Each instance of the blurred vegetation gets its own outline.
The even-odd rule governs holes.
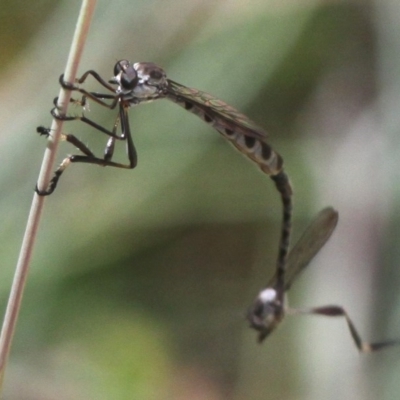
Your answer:
[[[166,101],[131,109],[131,123],[140,164],[133,172],[76,164],[66,171],[55,194],[48,198],[6,378],[5,399],[310,399],[314,398],[389,399],[396,386],[384,385],[389,368],[398,365],[399,350],[360,359],[354,349],[342,321],[320,322],[316,331],[338,329],[339,336],[320,336],[323,351],[316,355],[319,346],[304,333],[309,321],[288,321],[260,348],[244,319],[246,308],[273,273],[281,219],[281,202],[272,182],[199,119]],[[396,246],[396,234],[378,216],[388,216],[397,206],[374,186],[377,180],[363,181],[377,197],[364,196],[365,189],[358,181],[343,187],[331,177],[337,169],[340,177],[353,176],[351,168],[343,171],[339,152],[351,145],[352,123],[375,104],[379,90],[379,47],[373,6],[368,2],[297,2],[247,1],[123,0],[116,2],[99,1],[80,70],[94,69],[108,78],[117,59],[152,61],[163,66],[172,80],[209,92],[241,110],[269,132],[271,144],[283,157],[295,189],[295,238],[318,210],[329,203],[365,222],[373,229],[372,259],[385,251],[384,268],[379,260],[363,269],[375,279],[378,298],[367,312],[376,334],[384,336],[396,312],[386,307],[397,300],[395,264],[399,257],[387,250]],[[0,15],[2,55],[0,94],[3,108],[0,152],[1,218],[1,305],[5,306],[45,142],[34,134],[36,125],[50,125],[49,110],[58,91],[58,76],[63,70],[80,5],[77,1],[3,2]],[[65,129],[81,138],[99,155],[107,139],[78,122],[68,123]],[[333,289],[322,302],[343,304],[344,297],[334,286],[348,284],[339,266],[323,276]],[[355,276],[347,304],[357,310],[362,288],[369,284]],[[104,111],[91,102],[90,118],[111,127],[115,113]],[[293,304],[315,305],[307,297],[317,290],[309,286],[294,295]],[[322,353],[334,353],[342,344],[344,351],[320,365]],[[65,143],[60,148],[59,161],[74,150]],[[363,201],[367,197],[379,208],[375,216]],[[380,154],[374,143],[366,143],[379,153],[369,161],[379,164]],[[116,159],[125,160],[124,146],[116,150]],[[346,202],[349,185],[357,202]],[[367,324],[355,317],[361,331],[367,333]],[[330,257],[339,265],[343,249]],[[96,83],[90,80],[85,87],[96,91]],[[400,332],[395,321],[390,333]],[[358,233],[368,235],[364,224]],[[79,108],[71,106],[71,113],[80,113]],[[358,166],[357,155],[350,159]]]

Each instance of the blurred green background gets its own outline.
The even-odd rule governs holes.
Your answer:
[[[139,160],[137,169],[130,171],[75,164],[66,171],[56,192],[47,200],[5,381],[4,399],[141,399],[185,400],[338,399],[396,399],[399,391],[400,347],[374,355],[358,355],[343,320],[312,317],[290,317],[261,347],[244,319],[247,308],[273,272],[280,229],[281,202],[272,182],[201,120],[167,100],[132,109],[130,119]],[[340,223],[332,239],[290,293],[292,307],[338,304],[345,306],[365,339],[400,338],[399,274],[400,201],[399,181],[400,77],[400,5],[389,1],[297,1],[193,0],[99,1],[78,74],[92,68],[108,79],[116,60],[151,61],[163,66],[172,80],[211,93],[239,109],[268,131],[271,145],[282,155],[295,190],[294,235],[295,239],[319,209],[332,204],[340,213]],[[59,90],[58,79],[64,68],[81,2],[43,0],[32,2],[3,0],[1,9],[0,124],[0,211],[1,309],[4,310],[46,141],[34,132],[37,125],[51,125],[49,110]],[[100,155],[108,139],[79,122],[65,123],[65,131],[80,138]],[[86,116],[111,127],[115,113],[91,104]],[[61,144],[57,161],[75,150],[67,144]],[[116,151],[116,160],[125,160],[124,145]],[[88,80],[87,90],[99,90],[95,82]]]

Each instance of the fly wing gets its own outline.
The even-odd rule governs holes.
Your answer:
[[[247,117],[231,106],[211,95],[193,88],[189,88],[171,80],[168,80],[168,86],[167,91],[171,99],[174,100],[182,99],[203,111],[203,113],[211,119],[215,121],[216,124],[225,126],[228,128],[233,127],[237,130],[239,129],[242,134],[253,137],[265,141],[267,136],[266,132]]]
[[[327,207],[319,212],[315,218],[306,229],[303,234],[288,255],[287,266],[287,270],[285,278],[285,291],[289,290],[293,282],[297,277],[308,265],[315,256],[330,238],[338,223],[338,212],[331,207]],[[276,280],[276,276],[274,276],[268,286],[273,286]]]

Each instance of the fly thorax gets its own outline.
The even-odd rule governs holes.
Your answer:
[[[141,102],[145,102],[154,100],[164,96],[167,89],[168,83],[165,71],[160,67],[153,63],[149,62],[140,62],[132,65],[137,74],[138,81],[131,93],[132,98],[137,98]]]
[[[146,102],[150,102],[157,99],[161,97],[163,97],[163,90],[156,86],[150,86],[146,83],[140,83],[140,80],[139,83],[125,98],[129,97],[133,99],[137,99],[140,103]]]
[[[278,315],[282,313],[283,305],[278,297],[277,292],[274,288],[266,288],[260,292],[256,300],[259,304],[258,311],[258,315],[260,319],[265,321],[266,324],[272,322]]]
[[[277,298],[277,293],[275,289],[271,288],[266,288],[259,293],[258,298],[262,303],[266,303],[275,301]]]

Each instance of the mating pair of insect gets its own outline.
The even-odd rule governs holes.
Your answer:
[[[282,158],[267,142],[267,134],[248,118],[229,105],[214,97],[198,90],[186,87],[168,79],[163,69],[150,62],[131,63],[126,60],[120,60],[115,65],[112,80],[106,81],[95,71],[89,70],[73,83],[65,82],[62,74],[59,81],[63,88],[80,93],[83,100],[72,100],[81,104],[88,98],[109,109],[119,109],[113,128],[109,130],[84,116],[72,116],[60,115],[55,98],[55,107],[50,111],[54,118],[65,121],[79,120],[91,126],[109,137],[102,158],[96,156],[86,145],[73,135],[63,135],[63,139],[74,145],[83,154],[67,156],[60,164],[46,189],[36,188],[37,194],[44,196],[53,193],[61,175],[68,165],[78,162],[129,169],[135,168],[137,164],[137,157],[131,134],[128,113],[130,107],[164,98],[171,100],[185,109],[195,114],[215,129],[235,147],[258,165],[274,181],[282,199],[283,213],[279,249],[275,274],[267,286],[257,296],[247,315],[250,326],[258,331],[258,341],[262,342],[277,326],[287,313],[294,314],[311,314],[332,317],[341,316],[345,318],[352,337],[360,352],[371,352],[393,345],[400,344],[400,340],[371,343],[363,341],[349,316],[343,307],[334,305],[304,309],[291,309],[286,306],[285,292],[289,290],[293,282],[330,238],[338,222],[338,213],[331,207],[323,209],[316,217],[290,252],[288,252],[291,232],[292,202],[292,188],[288,177],[284,171]],[[125,141],[129,163],[125,164],[112,161],[116,141]],[[89,92],[79,86],[83,82],[91,75],[102,86],[107,89],[107,93]],[[38,126],[37,131],[42,135],[49,135],[51,130]]]

